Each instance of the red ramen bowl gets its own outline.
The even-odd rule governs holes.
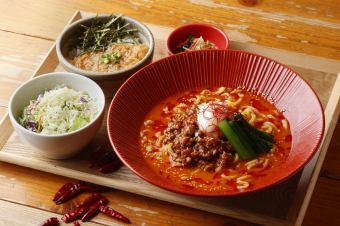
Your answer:
[[[184,42],[187,40],[189,35],[193,35],[194,37],[198,38],[201,36],[205,41],[209,40],[211,42],[215,45],[217,49],[227,49],[229,45],[229,40],[226,34],[220,29],[211,25],[202,23],[193,23],[195,24],[191,24],[185,25],[176,29],[171,33],[170,34],[167,40],[167,47],[169,55],[175,54],[177,48],[179,44]]]
[[[266,57],[246,52],[231,50],[208,50],[206,51],[196,51],[169,56],[147,66],[136,73],[123,84],[113,99],[109,109],[107,125],[110,141],[116,152],[125,165],[140,177],[153,184],[167,190],[189,195],[204,196],[226,196],[242,194],[265,188],[287,179],[302,168],[312,157],[317,150],[324,133],[324,117],[323,110],[317,96],[310,86],[306,83],[302,77],[288,67]],[[217,87],[222,86],[234,88],[242,86],[258,95],[263,95],[267,98],[272,100],[277,109],[284,110],[284,116],[289,122],[292,135],[292,145],[290,153],[285,162],[275,168],[271,168],[271,172],[257,179],[257,183],[245,190],[236,190],[217,192],[192,190],[165,179],[155,172],[148,164],[142,154],[139,144],[139,134],[146,115],[152,108],[166,98],[180,92],[196,88]]]

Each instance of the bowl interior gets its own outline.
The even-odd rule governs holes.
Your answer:
[[[176,49],[179,44],[187,40],[189,34],[193,34],[196,38],[202,36],[204,40],[208,40],[212,42],[216,45],[218,49],[227,49],[229,44],[228,38],[227,37],[225,33],[220,29],[208,24],[189,24],[176,29],[169,36],[167,42],[168,51],[172,54],[176,53]]]
[[[71,71],[76,73],[85,75],[94,79],[109,77],[113,74],[121,74],[134,68],[147,63],[143,61],[151,61],[153,55],[154,45],[154,40],[151,32],[145,25],[140,22],[127,16],[123,16],[120,18],[123,24],[130,23],[131,27],[137,29],[138,31],[136,34],[140,39],[149,49],[144,59],[139,62],[131,67],[121,70],[114,72],[98,72],[86,71],[78,68],[73,65],[69,62],[69,59],[73,58],[75,53],[73,50],[76,46],[80,36],[82,35],[83,29],[80,25],[90,26],[95,19],[101,21],[107,21],[108,15],[103,14],[103,15],[94,16],[77,21],[68,26],[58,39],[57,42],[57,46],[56,46],[59,59],[62,63],[62,64],[67,66],[66,70]]]
[[[104,108],[105,102],[105,98],[103,93],[100,87],[95,83],[91,80],[85,77],[78,75],[70,73],[64,72],[57,72],[43,75],[30,80],[17,89],[13,95],[10,101],[10,113],[15,120],[22,112],[24,107],[29,106],[30,101],[35,99],[46,90],[54,88],[57,85],[65,85],[75,90],[80,91],[84,91],[88,93],[91,97],[96,99],[99,105],[99,111],[98,116]]]
[[[285,179],[293,174],[306,164],[315,152],[322,138],[324,129],[324,117],[322,108],[318,99],[311,87],[298,75],[287,67],[270,59],[257,55],[240,51],[224,50],[210,50],[206,51],[197,51],[170,56],[148,66],[139,71],[126,82],[117,93],[110,106],[108,118],[108,131],[111,143],[117,153],[125,164],[139,176],[156,185],[169,190],[186,194],[204,196],[236,195],[243,192],[235,191],[214,193],[199,191],[199,192],[184,188],[163,179],[154,172],[146,163],[141,153],[138,142],[139,132],[145,116],[155,105],[167,97],[179,92],[196,88],[225,86],[235,88],[241,86],[253,91],[259,95],[265,95],[268,99],[273,100],[276,107],[280,110],[284,110],[284,114],[290,123],[293,140],[290,154],[285,163],[275,168],[268,174],[259,179],[257,185],[250,188],[246,192],[257,190],[269,186]]]
[[[90,26],[93,21],[96,17],[92,17],[90,18],[84,19],[73,24],[68,27],[71,29],[67,29],[61,38],[61,51],[64,57],[68,59],[71,57],[73,57],[71,50],[76,47],[76,45],[79,40],[79,38],[84,30],[81,26],[81,25]],[[134,28],[138,29],[138,31],[136,35],[140,38],[141,42],[150,47],[150,40],[146,37],[148,37],[147,31],[146,30],[139,27],[135,22],[135,21],[128,17],[122,17],[121,19],[122,23],[130,23]],[[108,17],[109,16],[99,16],[96,18],[100,21],[106,21]]]

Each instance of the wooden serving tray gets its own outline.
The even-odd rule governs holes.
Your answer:
[[[50,160],[39,155],[33,148],[21,141],[11,125],[7,114],[0,123],[0,160],[22,166],[98,184],[178,204],[256,223],[270,225],[300,225],[302,221],[307,208],[336,124],[340,109],[340,75],[336,74],[340,71],[340,64],[336,61],[257,45],[240,42],[236,40],[231,40],[231,48],[257,53],[274,59],[288,65],[302,75],[318,94],[325,110],[326,124],[323,141],[318,152],[304,169],[286,181],[266,189],[249,194],[235,197],[215,198],[200,198],[181,195],[163,190],[148,183],[138,177],[125,166],[112,174],[102,174],[88,168],[88,158],[90,150],[107,139],[105,122],[101,131],[92,143],[80,154],[68,160]],[[167,56],[165,41],[171,29],[149,24],[148,25],[154,35],[156,45],[155,47],[154,60]],[[56,56],[55,45],[53,45],[45,58],[32,77],[55,71],[63,71]],[[111,98],[123,81],[105,81],[100,83],[107,96],[107,105],[109,105]],[[78,11],[71,19],[70,23],[92,14]]]

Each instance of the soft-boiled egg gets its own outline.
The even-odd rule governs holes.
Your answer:
[[[197,123],[200,131],[206,135],[210,137],[217,138],[224,136],[218,127],[218,125],[222,120],[231,116],[233,112],[231,112],[229,108],[227,106],[220,102],[214,102],[210,103],[203,103],[199,106],[199,110],[197,114]]]

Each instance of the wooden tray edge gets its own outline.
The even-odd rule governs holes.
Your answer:
[[[0,134],[0,152],[6,143],[13,131],[13,128],[10,121],[8,111],[4,116],[0,122],[0,131],[2,131]],[[41,74],[47,73],[51,71],[50,65],[46,65],[46,61],[52,56],[57,55],[53,53],[55,53],[55,49],[56,44],[54,42],[48,51],[47,54],[42,60],[39,64],[37,68],[30,77],[29,79],[33,78]],[[81,13],[78,9],[73,15],[69,21],[68,20],[67,25],[71,24],[74,21],[80,18],[81,18]]]
[[[52,168],[49,163],[42,164],[34,161],[27,163],[25,157],[20,159],[16,156],[11,155],[7,155],[7,153],[2,153],[0,156],[0,160],[9,163],[53,174],[93,183],[93,180],[97,184],[109,187],[123,191],[151,198],[184,206],[221,215],[237,219],[243,220],[247,220],[251,222],[263,225],[275,225],[279,226],[288,225],[289,222],[283,219],[261,214],[251,212],[246,210],[234,208],[230,208],[226,211],[221,211],[212,204],[199,200],[194,199],[197,197],[185,196],[186,201],[184,203],[182,198],[184,196],[170,192],[166,192],[165,196],[171,196],[171,198],[161,198],[157,196],[157,192],[152,194],[147,192],[140,189],[134,189],[131,185],[131,189],[127,189],[119,186],[119,185],[110,183],[108,178],[100,176],[93,174],[90,176],[86,173],[71,169],[60,166],[55,166]],[[64,169],[68,170],[67,176],[64,173]],[[165,191],[160,189],[162,193]]]
[[[301,205],[292,205],[295,206],[301,206],[299,210],[295,212],[297,213],[294,218],[294,213],[292,210],[288,215],[288,220],[290,221],[295,218],[294,225],[298,226],[302,224],[305,215],[310,201],[318,178],[320,172],[331,140],[333,135],[340,112],[340,99],[339,101],[340,93],[340,73],[339,73],[333,88],[325,110],[325,135],[322,142],[320,146],[320,152],[311,160],[311,166],[315,164],[314,169],[309,170],[305,170],[300,178],[311,177],[308,184],[301,178],[298,187],[306,188],[303,191],[297,191],[298,196],[300,192],[304,192],[305,194],[303,200],[296,200],[296,202],[301,202]],[[329,115],[333,115],[333,118],[329,117]],[[305,184],[300,186],[301,182]]]

